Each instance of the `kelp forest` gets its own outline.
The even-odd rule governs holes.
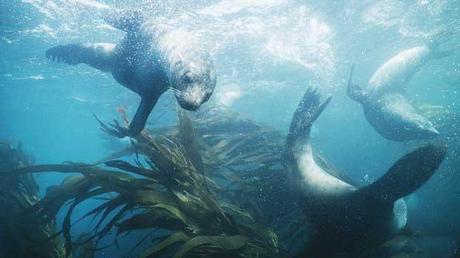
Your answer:
[[[152,130],[146,130],[131,140],[130,146],[122,151],[114,150],[114,154],[94,164],[71,162],[60,164],[33,164],[33,158],[24,153],[20,144],[0,143],[0,192],[1,226],[4,230],[2,240],[8,242],[8,248],[0,251],[0,257],[50,257],[55,258],[72,257],[77,258],[95,257],[95,253],[105,251],[104,239],[110,239],[117,246],[123,243],[123,237],[141,231],[126,258],[134,253],[141,257],[291,257],[294,250],[302,249],[309,236],[308,220],[297,206],[294,198],[290,198],[288,171],[284,161],[285,136],[276,130],[245,118],[241,115],[220,107],[195,113],[178,112],[177,126]],[[372,251],[376,257],[426,257],[421,249],[416,246],[416,239],[421,236],[408,228],[395,238]],[[437,107],[420,107],[435,121],[443,121],[437,125],[445,133],[451,143],[459,140],[454,129],[460,120],[458,115],[447,113]],[[43,197],[39,197],[35,174],[55,172],[69,175],[61,184],[49,187]],[[117,121],[108,123],[97,117],[102,131],[114,138],[122,127]],[[74,214],[75,209],[84,202],[93,199],[98,200],[98,205],[79,217]],[[72,228],[84,219],[90,219],[93,231],[75,235]],[[315,158],[317,162],[346,181],[346,175],[334,170],[317,152]],[[448,167],[458,167],[458,149],[450,148]],[[58,213],[63,213],[61,220],[57,220]]]

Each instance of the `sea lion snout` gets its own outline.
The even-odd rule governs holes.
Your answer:
[[[432,126],[428,128],[426,128],[426,130],[427,134],[434,137],[439,135],[440,134],[438,130]]]
[[[430,121],[426,120],[421,122],[416,129],[418,136],[422,138],[432,138],[437,136],[440,134],[439,132]]]
[[[216,85],[216,81],[215,76],[211,73],[207,72],[203,73],[195,73],[188,71],[181,75],[176,82],[174,89],[175,96],[180,106],[185,109],[193,111],[198,109],[202,104],[209,100],[213,92]]]
[[[181,107],[187,110],[193,111],[196,110],[211,97],[213,91],[206,88],[199,84],[190,84],[185,90],[181,91],[176,90],[175,95],[178,102]]]

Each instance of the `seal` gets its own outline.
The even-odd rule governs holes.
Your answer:
[[[314,228],[313,239],[300,257],[334,257],[337,253],[359,254],[390,239],[403,229],[407,221],[405,204],[401,198],[413,192],[425,183],[434,173],[446,155],[447,147],[443,144],[429,144],[418,148],[401,158],[379,179],[373,183],[362,187],[358,187],[338,177],[326,162],[317,162],[309,137],[310,131],[313,123],[321,113],[329,102],[330,97],[323,101],[321,96],[316,90],[308,89],[293,116],[286,143],[286,151],[285,158],[294,197],[296,201],[303,210],[306,221]]]
[[[173,89],[177,101],[181,107],[187,110],[196,110],[210,98],[216,85],[216,78],[214,65],[207,51],[201,47],[195,34],[184,31],[171,29],[155,30],[150,23],[145,21],[140,12],[132,12],[107,18],[107,22],[112,26],[127,33],[119,44],[101,43],[71,44],[52,47],[46,51],[46,57],[59,62],[63,62],[72,65],[83,63],[104,72],[111,72],[115,80],[123,86],[136,93],[141,97],[140,104],[134,117],[127,129],[118,134],[119,137],[134,136],[141,132],[145,126],[148,117],[159,98],[169,88]]]
[[[352,66],[348,83],[347,93],[350,98],[362,104],[365,116],[367,120],[375,129],[378,133],[389,140],[398,141],[405,141],[409,140],[430,138],[438,135],[440,133],[429,120],[419,113],[417,109],[413,107],[405,95],[407,82],[427,63],[433,59],[444,58],[454,52],[450,50],[443,51],[438,49],[439,44],[447,37],[448,33],[440,33],[428,44],[424,46],[420,46],[402,51],[381,65],[369,80],[366,88],[362,88],[352,82],[353,66]]]

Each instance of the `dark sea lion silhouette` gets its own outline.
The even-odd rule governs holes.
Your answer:
[[[216,84],[214,65],[207,51],[201,47],[195,35],[189,32],[180,30],[156,30],[154,26],[145,21],[139,11],[112,17],[107,19],[110,25],[125,32],[125,37],[117,44],[103,43],[81,44],[71,44],[52,47],[46,51],[46,56],[53,60],[73,65],[83,63],[104,72],[111,72],[115,80],[141,97],[140,105],[127,131],[123,134],[132,136],[136,135],[144,128],[148,117],[160,96],[169,88],[173,89],[176,98],[181,107],[188,110],[196,110],[211,97]]]
[[[439,133],[432,123],[414,108],[405,95],[407,85],[411,78],[427,63],[431,60],[445,57],[453,53],[453,50],[442,51],[438,49],[439,44],[450,34],[447,33],[441,33],[427,45],[412,48],[402,51],[390,59],[380,66],[367,83],[367,87],[361,88],[352,82],[353,66],[350,73],[347,92],[349,97],[362,104],[367,121],[373,126],[378,133],[389,140],[400,141],[429,138],[439,135]]]
[[[286,160],[290,179],[295,199],[303,210],[306,219],[314,228],[313,240],[306,250],[305,257],[332,257],[339,253],[348,253],[359,252],[367,248],[371,248],[388,240],[396,235],[406,224],[406,206],[401,198],[413,192],[425,183],[432,175],[441,163],[445,156],[447,148],[444,144],[429,144],[418,148],[401,158],[379,179],[373,183],[359,188],[337,178],[325,162],[317,162],[309,138],[310,131],[313,123],[321,113],[329,102],[330,98],[322,101],[318,91],[309,89],[305,94],[293,116],[287,140]]]

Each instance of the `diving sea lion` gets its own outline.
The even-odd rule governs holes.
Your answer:
[[[214,65],[207,51],[201,47],[195,35],[189,32],[178,30],[155,30],[155,26],[147,22],[139,12],[130,13],[107,19],[110,25],[125,32],[125,37],[117,44],[103,43],[81,44],[71,44],[52,47],[46,51],[46,57],[72,65],[84,63],[103,72],[111,72],[115,80],[141,97],[141,102],[128,130],[121,131],[117,136],[121,137],[137,135],[144,128],[148,117],[160,96],[169,88],[173,89],[177,101],[182,108],[189,110],[196,110],[211,97],[216,84],[216,79]]]
[[[378,133],[389,140],[402,141],[435,137],[439,133],[431,122],[421,114],[411,104],[405,96],[405,87],[410,80],[426,63],[432,59],[439,59],[450,55],[454,50],[442,51],[438,49],[439,44],[443,41],[447,33],[439,35],[427,45],[416,47],[402,51],[387,61],[381,66],[377,70],[370,79],[366,88],[361,88],[352,82],[353,66],[350,73],[347,92],[349,97],[362,104],[367,121],[375,128]]]
[[[330,98],[322,101],[319,93],[315,90],[308,90],[293,115],[286,143],[286,156],[287,166],[295,200],[303,210],[306,219],[314,228],[313,239],[303,255],[307,257],[333,257],[338,254],[358,254],[386,241],[395,236],[406,224],[406,210],[404,202],[401,198],[415,191],[429,179],[444,159],[447,149],[445,145],[435,145],[431,144],[418,148],[400,159],[378,180],[366,186],[357,187],[334,176],[324,162],[317,162],[309,138],[310,131],[313,123],[327,105]],[[349,257],[358,257],[354,255]]]

